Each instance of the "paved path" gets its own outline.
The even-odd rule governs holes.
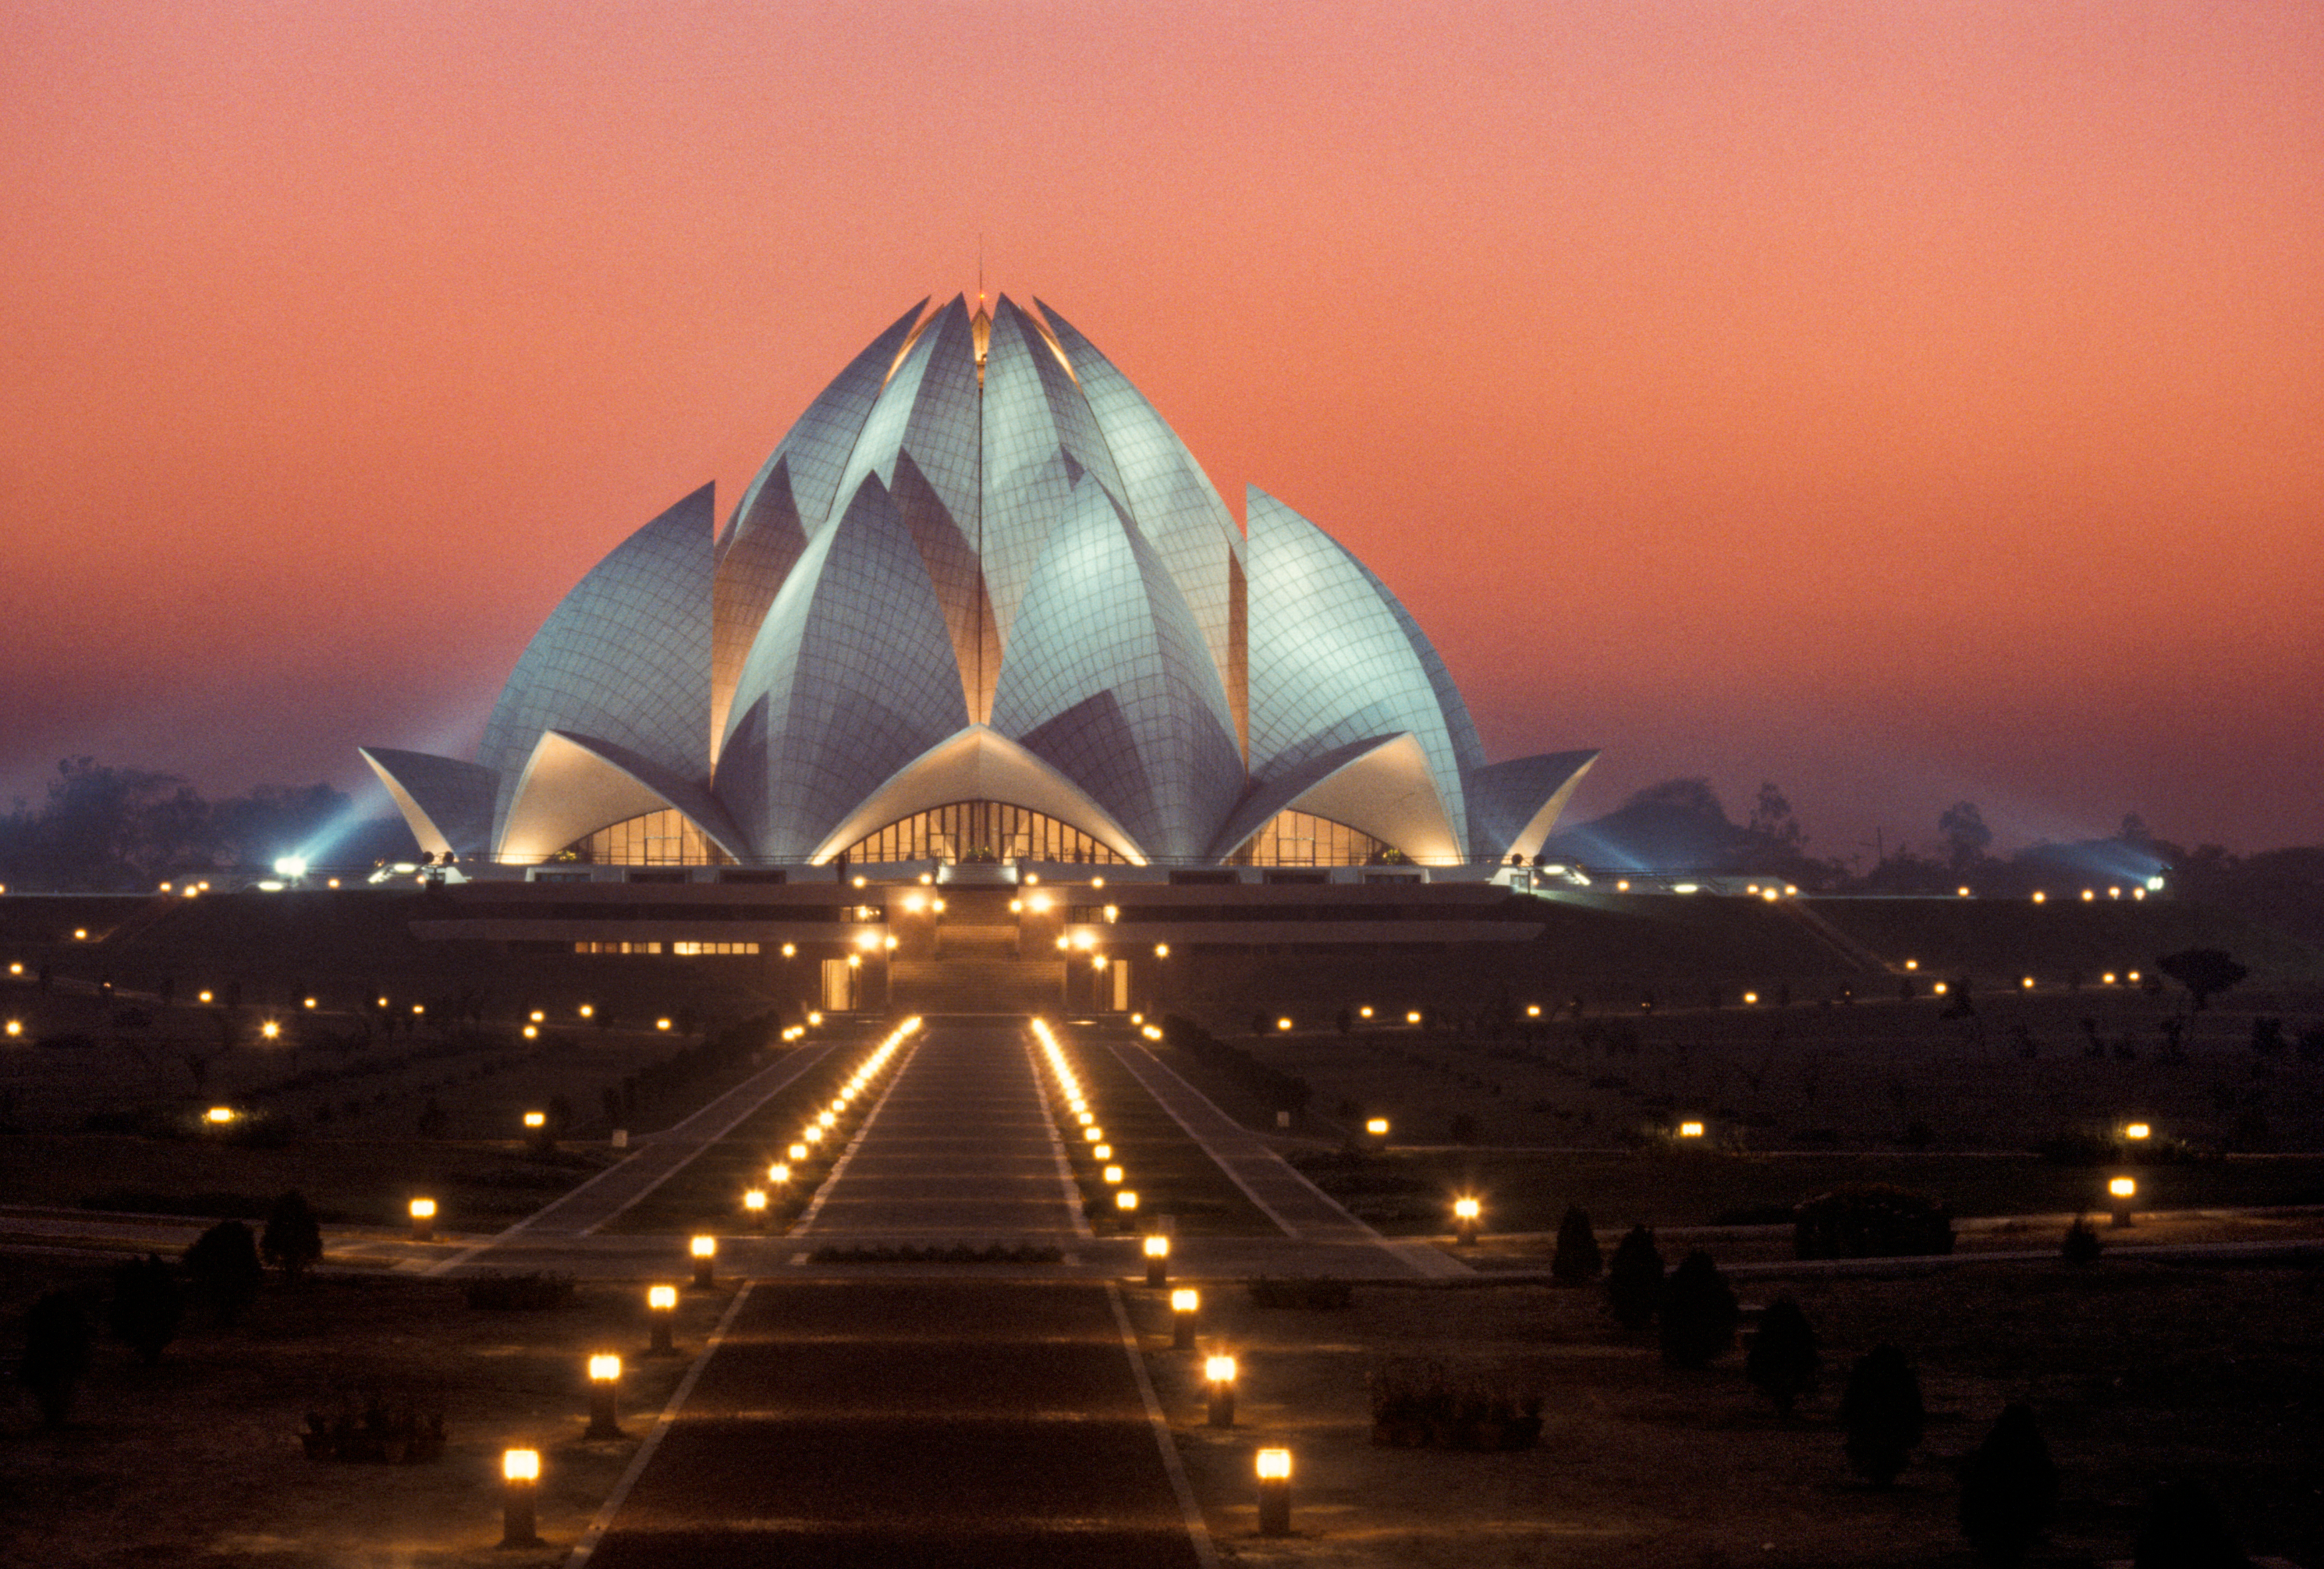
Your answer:
[[[1314,1186],[1259,1137],[1240,1124],[1140,1045],[1109,1041],[1112,1052],[1163,1107],[1265,1214],[1296,1241],[1312,1244],[1365,1247],[1387,1252],[1416,1274],[1454,1279],[1471,1273],[1467,1268],[1425,1242],[1386,1240]],[[1370,1272],[1358,1266],[1351,1273]]]
[[[1215,1564],[1111,1284],[1056,1280],[920,1278],[757,1280],[585,1561],[594,1569],[670,1565],[1042,1566],[1046,1569],[1203,1569]],[[1020,1028],[945,1024],[927,1028],[834,1175],[802,1240],[819,1242],[1050,1237],[1071,1243],[1078,1222]]]
[[[1089,1235],[1040,1095],[1022,1028],[1014,1023],[930,1025],[916,1041],[912,1055],[862,1129],[854,1147],[828,1180],[814,1216],[789,1234],[814,1243],[1031,1240],[1067,1246]]]

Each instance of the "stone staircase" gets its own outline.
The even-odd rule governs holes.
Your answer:
[[[946,956],[933,959],[892,959],[889,968],[890,1006],[899,1012],[920,1014],[1029,1014],[1056,1011],[1064,998],[1065,967],[1064,960],[1022,959],[1014,957],[1015,935],[1010,931],[1009,956],[959,954],[950,931],[945,934]]]

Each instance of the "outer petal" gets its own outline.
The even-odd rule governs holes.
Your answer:
[[[1528,858],[1537,853],[1581,779],[1600,755],[1595,749],[1536,756],[1488,766],[1473,771],[1468,778],[1471,849],[1474,856],[1498,860],[1512,854]]]
[[[925,299],[901,317],[853,360],[798,419],[746,490],[719,543],[714,593],[714,654],[711,739],[722,739],[735,683],[763,615],[811,536],[826,527],[838,482],[871,410],[925,306]]]
[[[1147,858],[1129,832],[1083,790],[1046,762],[989,727],[979,725],[964,729],[905,766],[876,790],[829,834],[810,858],[818,864],[875,831],[907,816],[962,801],[998,801],[1039,812],[1074,827],[1137,865]]]
[[[1116,491],[1170,573],[1192,610],[1230,698],[1240,736],[1244,731],[1246,655],[1240,592],[1244,576],[1245,540],[1214,487],[1174,431],[1127,378],[1050,305],[1036,300],[1073,370],[1109,447],[1121,482]]]
[[[492,770],[475,764],[422,753],[366,747],[358,751],[388,790],[423,851],[435,856],[450,850],[464,854],[484,852],[491,847],[498,779]]]
[[[841,519],[814,540],[771,607],[743,668],[715,786],[760,856],[789,860],[807,857],[848,812],[903,766],[969,722],[945,619],[914,541],[889,492],[874,475],[864,478]]]
[[[1165,858],[1199,858],[1242,788],[1242,770],[1224,693],[1191,615],[1162,563],[1094,480],[1085,475],[1050,537],[1023,603],[994,705],[994,725],[1078,784],[1124,824],[1150,855]]]
[[[1275,499],[1253,487],[1246,508],[1251,531],[1250,758],[1252,775],[1266,780],[1353,740],[1410,731],[1425,751],[1443,809],[1452,825],[1467,824],[1463,775],[1482,761],[1470,719],[1433,648],[1384,584],[1333,539]]]
[[[503,858],[528,862],[543,860],[599,829],[657,810],[677,810],[729,856],[743,859],[747,848],[723,807],[700,784],[674,775],[625,749],[589,738],[550,729],[541,736],[519,780],[498,853]]]
[[[488,720],[477,760],[498,775],[495,823],[503,822],[518,780],[541,733],[552,728],[600,738],[687,779],[706,777],[711,665],[712,489],[706,485],[639,530],[589,573],[554,610],[521,657]]]

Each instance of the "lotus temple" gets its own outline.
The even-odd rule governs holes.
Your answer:
[[[472,761],[376,747],[364,751],[425,851],[484,876],[620,881],[632,867],[696,868],[688,880],[768,882],[864,870],[1102,866],[1136,882],[1202,868],[1337,867],[1457,880],[1533,858],[1594,752],[1487,761],[1462,698],[1425,634],[1385,584],[1324,531],[1261,490],[1247,494],[1247,537],[1185,445],[1123,374],[1054,308],[1025,309],[1003,296],[991,307],[916,305],[866,346],[804,411],[719,528],[707,485],[642,527],[588,573],[553,610],[511,673]]]

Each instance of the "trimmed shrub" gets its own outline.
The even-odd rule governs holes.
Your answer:
[[[1561,1286],[1580,1287],[1597,1280],[1604,1271],[1604,1258],[1588,1215],[1578,1207],[1569,1207],[1561,1222],[1550,1272],[1554,1281]]]
[[[254,1297],[264,1277],[255,1238],[244,1222],[229,1219],[212,1226],[189,1245],[182,1260],[196,1297],[207,1305],[218,1324],[230,1325],[236,1321]]]
[[[2029,1405],[2015,1401],[2006,1408],[1984,1440],[1961,1465],[1959,1514],[1963,1533],[1984,1561],[2010,1569],[2023,1562],[2026,1550],[2055,1515],[2060,1489],[2058,1473]]]
[[[2085,1216],[2078,1215],[2065,1233],[2061,1250],[2061,1255],[2068,1262],[2078,1265],[2087,1265],[2095,1262],[2104,1250],[2104,1242]]]
[[[1796,1301],[1786,1295],[1771,1302],[1749,1340],[1745,1365],[1748,1381],[1766,1395],[1783,1415],[1791,1416],[1797,1398],[1814,1388],[1821,1365],[1818,1337]]]
[[[282,1194],[274,1203],[268,1215],[259,1245],[263,1261],[295,1280],[322,1258],[323,1246],[318,1220],[300,1192],[294,1189]]]
[[[1739,1314],[1736,1296],[1707,1252],[1692,1250],[1663,1283],[1658,1304],[1661,1348],[1665,1363],[1689,1369],[1705,1367],[1731,1346]]]
[[[1619,1326],[1627,1331],[1642,1330],[1653,1322],[1662,1289],[1665,1269],[1664,1259],[1655,1243],[1652,1228],[1635,1224],[1618,1246],[1606,1277],[1607,1306]]]
[[[1954,1239],[1950,1212],[1935,1199],[1890,1184],[1851,1184],[1804,1201],[1794,1212],[1795,1254],[1801,1260],[1947,1254],[1953,1251]]]
[[[147,1367],[157,1365],[162,1349],[176,1335],[184,1313],[184,1297],[171,1265],[152,1252],[140,1259],[126,1260],[113,1270],[107,1313],[108,1327],[116,1339],[130,1346]]]
[[[1845,1451],[1852,1468],[1877,1485],[1887,1486],[1900,1474],[1924,1432],[1925,1413],[1916,1372],[1899,1347],[1885,1343],[1858,1359],[1849,1371],[1840,1413],[1846,1432]]]

